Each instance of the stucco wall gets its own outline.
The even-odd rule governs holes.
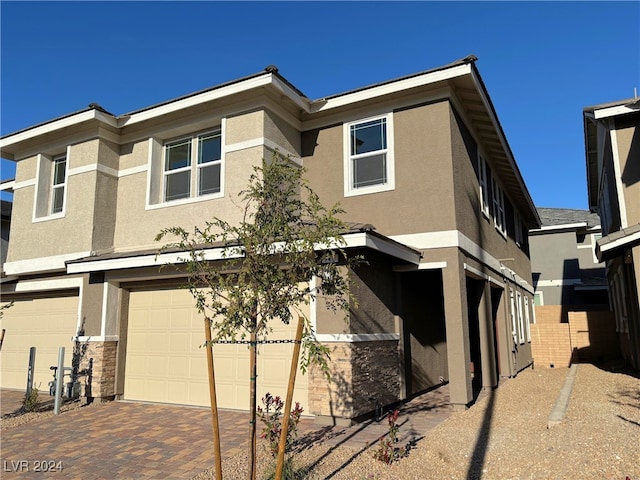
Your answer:
[[[395,152],[395,189],[391,191],[344,197],[344,170],[343,123],[304,132],[302,136],[302,153],[305,167],[309,170],[307,176],[325,206],[339,202],[346,211],[342,218],[347,221],[373,224],[380,233],[391,235],[455,229],[455,218],[451,207],[452,191],[451,148],[450,141],[447,102],[443,101],[393,112]]]
[[[616,121],[616,136],[618,147],[618,153],[620,161],[621,180],[624,188],[624,195],[627,213],[627,224],[632,225],[640,222],[640,162],[637,161],[640,157],[640,132],[639,121],[640,115],[635,114],[635,119],[631,118],[627,120],[620,119]]]

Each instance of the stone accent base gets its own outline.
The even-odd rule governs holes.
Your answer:
[[[79,362],[79,371],[85,371],[89,374],[80,378],[84,388],[84,394],[90,402],[94,400],[98,402],[115,399],[115,385],[116,365],[117,341],[90,341],[86,342],[79,342],[77,347]]]
[[[400,400],[400,366],[397,349],[398,340],[372,341],[348,343],[344,342],[326,343],[331,352],[330,369],[332,375],[329,383],[319,368],[313,366],[309,373],[309,392],[310,412],[318,418],[322,418],[324,423],[343,424],[357,418],[374,412],[378,402],[384,407]]]

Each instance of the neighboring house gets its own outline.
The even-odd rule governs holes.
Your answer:
[[[593,361],[600,362],[619,358],[620,354],[610,311],[608,291],[604,264],[599,262],[595,254],[596,242],[601,236],[600,221],[598,215],[585,210],[553,208],[537,208],[543,227],[529,231],[533,280],[535,291],[535,309],[536,323],[532,326],[533,336],[532,349],[536,365],[565,367],[576,361]]]
[[[640,99],[636,98],[622,101],[588,107],[583,112],[584,124],[589,208],[600,215],[603,236],[597,243],[596,252],[599,260],[606,263],[611,302],[616,319],[616,326],[623,355],[636,369],[640,369],[640,309],[639,305],[640,291]]]
[[[537,208],[543,227],[529,231],[532,270],[536,305],[562,305],[567,308],[600,306],[608,310],[608,292],[604,264],[598,261],[595,252],[596,240],[601,237],[600,221],[598,215],[585,210],[554,208]]]
[[[308,99],[272,66],[253,75],[117,117],[96,106],[1,137],[2,157],[17,161],[12,238],[5,267],[10,279],[2,284],[3,301],[17,300],[5,319],[17,342],[2,349],[2,387],[24,388],[29,344],[39,346],[35,380],[45,382],[59,345],[71,350],[73,334],[85,360],[94,359],[88,396],[201,405],[209,403],[201,321],[179,271],[157,267],[177,260],[178,254],[157,255],[154,238],[161,228],[178,224],[190,228],[215,215],[233,222],[239,220],[238,195],[255,166],[277,149],[304,164],[310,184],[325,205],[341,202],[345,221],[363,226],[346,233],[347,252],[364,255],[368,263],[355,269],[353,293],[359,304],[346,319],[327,310],[319,300],[305,307],[319,340],[331,348],[332,384],[316,371],[298,377],[296,398],[318,421],[349,422],[373,411],[378,401],[388,406],[448,381],[451,402],[462,409],[471,403],[477,389],[496,387],[500,377],[512,377],[532,363],[529,325],[532,320],[533,293],[527,231],[540,227],[539,218],[472,56],[445,66],[317,100]],[[248,409],[247,349],[242,345],[216,345],[215,354],[219,407]],[[291,344],[264,345],[258,372],[259,393],[285,394]],[[273,339],[291,338],[293,326],[282,325],[273,332]],[[210,259],[220,258],[219,249],[210,248]]]

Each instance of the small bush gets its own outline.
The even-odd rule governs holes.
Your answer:
[[[38,407],[39,403],[39,392],[36,387],[32,387],[30,394],[26,394],[22,402],[22,407],[23,411],[27,412],[31,412],[35,411]]]
[[[397,423],[400,411],[396,409],[392,413],[388,415],[389,429],[388,435],[380,439],[380,442],[378,448],[374,453],[374,458],[388,464],[395,462],[408,455],[408,448],[395,446],[398,441],[398,435],[399,427]]]
[[[279,446],[280,437],[282,430],[282,411],[284,407],[284,402],[279,396],[273,397],[270,393],[266,393],[261,400],[265,408],[257,406],[257,414],[260,419],[265,425],[261,437],[266,439],[268,443],[268,450],[274,461],[277,457]],[[283,479],[296,479],[296,474],[292,457],[286,455],[290,452],[297,437],[297,429],[303,409],[297,401],[294,408],[290,413],[285,449],[285,456],[283,471]],[[276,467],[273,463],[267,473],[267,478],[274,478]]]
[[[284,402],[279,396],[273,397],[270,393],[266,393],[261,400],[265,408],[258,406],[257,411],[258,416],[265,425],[261,437],[267,439],[269,446],[269,451],[274,459],[277,455],[282,427],[281,417],[284,406]],[[290,413],[285,452],[289,452],[297,436],[297,428],[303,409],[297,401],[294,408]]]

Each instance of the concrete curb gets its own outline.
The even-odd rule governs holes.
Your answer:
[[[577,372],[578,364],[572,364],[564,384],[560,391],[558,398],[552,410],[548,420],[547,429],[560,423],[563,419],[567,410],[573,385]]]

